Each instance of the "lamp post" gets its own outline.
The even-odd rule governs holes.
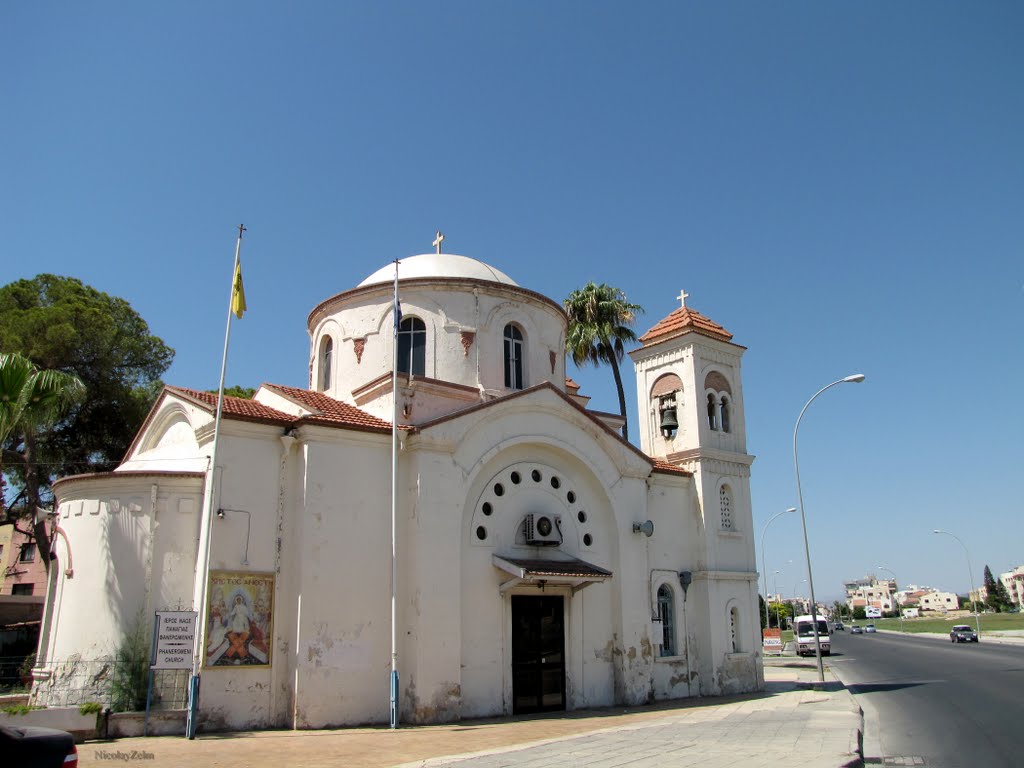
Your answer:
[[[793,603],[794,613],[797,609],[796,604],[798,600],[798,594],[797,589],[800,584],[807,583],[808,581],[806,578],[796,581],[792,590],[793,598]],[[794,615],[798,615],[795,612]]]
[[[973,579],[973,570],[968,549],[962,540],[954,534],[940,529],[934,529],[933,533],[938,534],[942,534],[950,536],[957,540],[964,549],[967,561],[971,586],[971,602],[973,611],[975,616],[976,628],[979,640],[981,636],[979,614],[977,608],[973,599],[973,595],[975,591]]]
[[[797,512],[796,508],[792,507],[777,513],[766,523],[762,533],[761,541],[762,557],[762,568],[764,576],[765,608],[765,623],[766,629],[769,623],[768,604],[767,565],[765,555],[765,535],[770,524],[776,519],[782,515],[788,513]]]
[[[797,443],[799,427],[804,414],[813,401],[824,392],[832,387],[842,383],[862,383],[866,377],[862,374],[854,374],[833,382],[816,392],[805,405],[798,416],[794,430],[793,444],[795,472],[798,495],[798,504],[800,512],[802,525],[810,596],[812,621],[815,640],[816,656],[820,682],[824,683],[824,676],[820,642],[817,621],[816,601],[814,591],[805,514],[800,481]]]
[[[896,601],[901,628],[901,632],[904,632],[904,627],[902,609],[898,599],[898,598],[894,592],[893,596]],[[896,574],[890,569],[879,565],[876,569],[889,572],[893,577],[894,585],[897,580]]]

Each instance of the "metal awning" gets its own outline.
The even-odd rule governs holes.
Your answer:
[[[492,565],[514,577],[503,582],[500,587],[501,593],[523,584],[532,584],[542,587],[546,585],[571,587],[573,594],[591,584],[605,581],[613,576],[612,572],[578,559],[554,560],[518,558],[493,554]]]

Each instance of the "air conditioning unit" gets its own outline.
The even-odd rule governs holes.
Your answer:
[[[524,531],[527,544],[538,546],[558,546],[563,542],[560,528],[561,517],[557,515],[543,514],[527,514],[524,519]]]

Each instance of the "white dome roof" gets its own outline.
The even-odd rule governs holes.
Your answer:
[[[491,266],[475,259],[459,255],[430,253],[414,256],[400,260],[398,271],[399,279],[426,278],[467,278],[500,283],[513,286],[519,285],[502,272]],[[382,283],[393,283],[395,275],[395,264],[391,263],[374,272],[360,283],[358,287]]]

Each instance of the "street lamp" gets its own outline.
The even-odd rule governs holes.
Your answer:
[[[766,629],[769,623],[768,608],[767,573],[766,569],[767,565],[765,555],[765,548],[764,544],[766,531],[772,522],[783,514],[797,512],[796,508],[791,507],[775,514],[766,524],[763,530],[761,539],[762,559],[762,567],[764,578],[765,606],[765,623]]]
[[[976,629],[979,639],[981,635],[980,626],[979,613],[973,599],[973,595],[975,591],[973,579],[973,570],[968,549],[962,540],[954,534],[940,529],[934,529],[932,533],[948,535],[957,540],[964,549],[968,565],[971,588],[971,598],[972,608],[974,612],[976,623]]]
[[[842,383],[859,383],[865,380],[865,374],[854,374],[833,382],[816,392],[805,405],[798,416],[794,430],[793,444],[796,481],[798,493],[798,503],[801,515],[811,606],[812,623],[814,632],[817,663],[820,682],[824,683],[824,676],[819,631],[818,632],[816,601],[814,591],[805,514],[800,481],[797,444],[798,432],[802,418],[807,409],[816,398],[830,388]]]
[[[797,589],[800,584],[809,582],[806,578],[795,582],[794,586],[792,590],[793,599],[793,603],[794,613],[797,609],[798,595]],[[798,615],[795,612],[794,615]]]
[[[904,632],[904,627],[902,609],[898,598],[894,592],[893,596],[896,601],[901,625],[901,632]],[[876,569],[886,571],[892,574],[894,583],[898,581],[896,575],[891,569],[879,565]]]

